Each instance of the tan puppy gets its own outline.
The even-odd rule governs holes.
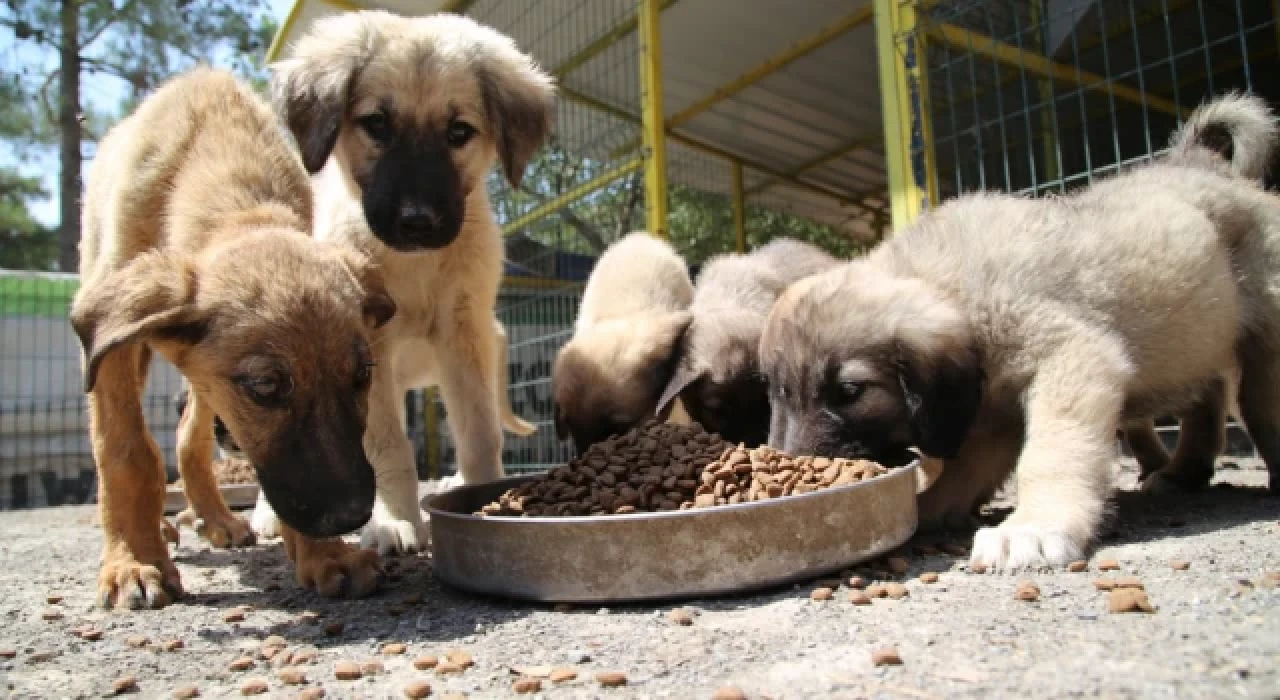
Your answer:
[[[762,339],[761,358],[771,386],[774,411],[784,411],[786,420],[769,442],[790,452],[873,457],[911,444],[946,464],[937,482],[920,497],[922,527],[964,521],[1016,468],[1018,507],[1000,526],[976,533],[971,561],[1005,569],[1061,565],[1082,556],[1095,532],[1112,485],[1115,433],[1121,423],[1161,414],[1182,415],[1238,361],[1242,371],[1240,403],[1244,421],[1270,468],[1273,488],[1280,482],[1280,322],[1280,201],[1249,180],[1209,167],[1160,163],[1109,179],[1068,197],[1040,200],[981,193],[945,203],[859,261],[795,284],[776,304]]]
[[[506,369],[497,367],[505,341],[493,314],[502,273],[503,241],[490,207],[486,179],[497,161],[512,184],[518,186],[527,163],[548,134],[553,106],[552,80],[506,37],[465,17],[444,14],[409,19],[380,11],[362,11],[318,21],[294,48],[292,57],[273,66],[272,90],[276,107],[297,139],[306,167],[316,175],[317,236],[366,253],[379,263],[400,313],[374,338],[374,351],[379,370],[371,389],[366,449],[377,473],[378,501],[363,535],[363,545],[383,551],[419,551],[427,542],[412,447],[405,431],[404,394],[411,389],[439,385],[457,448],[459,473],[468,484],[502,477],[502,426],[524,435],[533,428],[504,410]],[[269,513],[259,513],[254,522],[270,523]]]
[[[685,263],[669,244],[641,231],[619,239],[600,256],[585,287],[572,339],[560,351],[551,370],[557,434],[563,440],[571,436],[579,453],[591,445],[651,419],[676,366],[675,351],[693,316],[688,311],[694,292]]]
[[[793,282],[836,266],[839,261],[815,246],[793,239],[777,239],[748,254],[727,254],[714,257],[706,263],[699,274],[690,311],[694,317],[677,349],[678,365],[659,402],[659,412],[678,395],[691,419],[729,441],[753,447],[766,443],[770,420],[767,384],[759,367],[758,346],[767,315],[780,294]]]
[[[81,251],[81,285],[70,311],[71,322],[82,344],[105,547],[99,590],[103,604],[160,608],[181,592],[181,583],[160,534],[165,487],[163,458],[146,425],[141,399],[152,350],[159,352],[190,381],[191,393],[178,428],[178,462],[188,501],[203,523],[202,534],[218,547],[253,543],[248,524],[230,512],[219,494],[211,463],[215,412],[255,465],[263,492],[293,529],[286,544],[300,581],[327,595],[368,593],[376,583],[376,559],[334,540],[313,540],[352,531],[368,521],[374,502],[374,474],[361,445],[372,366],[369,335],[396,312],[376,272],[361,255],[310,239],[312,204],[307,176],[268,106],[226,72],[198,68],[165,84],[103,138],[87,183]]]

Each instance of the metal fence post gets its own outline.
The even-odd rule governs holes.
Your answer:
[[[886,157],[893,228],[898,229],[911,223],[926,207],[937,202],[937,182],[931,130],[928,123],[928,105],[927,84],[923,81],[925,53],[922,36],[916,32],[916,7],[907,0],[874,0],[876,33]]]
[[[666,239],[669,235],[664,111],[663,106],[663,77],[661,55],[660,0],[639,0],[639,10],[641,86],[643,145],[645,164],[645,196],[647,228],[651,234]]]

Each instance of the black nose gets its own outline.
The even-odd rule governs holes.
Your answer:
[[[412,237],[420,237],[429,236],[437,232],[442,223],[440,217],[433,208],[423,205],[404,205],[401,209],[399,219],[399,227],[402,235]]]

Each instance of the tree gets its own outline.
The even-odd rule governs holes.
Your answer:
[[[11,169],[0,169],[0,268],[34,270],[52,270],[58,258],[58,244],[53,232],[42,226],[30,214],[27,203],[32,199],[48,197],[48,193],[44,191],[38,178],[21,176]]]
[[[5,89],[27,113],[17,117],[22,108],[10,108],[3,115],[3,136],[33,144],[59,145],[59,189],[61,220],[58,236],[60,269],[73,272],[78,266],[79,214],[83,144],[95,142],[115,117],[84,109],[81,75],[106,76],[123,81],[128,87],[124,106],[126,110],[166,78],[196,63],[220,60],[247,77],[262,82],[262,69],[252,57],[262,54],[275,30],[265,0],[65,0],[56,3],[39,0],[5,0],[0,9],[0,27],[7,27],[16,41],[29,48]],[[54,51],[57,60],[39,60]],[[56,104],[50,93],[57,84]]]

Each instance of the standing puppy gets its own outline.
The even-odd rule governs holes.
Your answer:
[[[678,395],[691,419],[730,442],[755,447],[767,441],[770,423],[767,383],[759,367],[758,345],[769,310],[785,289],[798,280],[835,267],[840,261],[814,246],[790,238],[773,241],[748,254],[728,254],[715,257],[706,263],[699,275],[691,308],[693,319],[683,337],[677,353],[680,362],[659,403],[660,412]]]
[[[584,290],[573,337],[560,351],[553,366],[552,381],[557,435],[563,440],[571,436],[578,451],[651,419],[675,369],[678,343],[693,317],[688,310],[693,298],[693,288],[685,263],[669,244],[641,231],[619,239],[600,256]]]
[[[307,176],[268,106],[226,72],[198,68],[167,83],[109,132],[100,145],[86,188],[80,284],[69,317],[82,346],[105,547],[98,590],[103,604],[160,608],[181,592],[180,580],[160,533],[166,480],[161,453],[146,426],[141,400],[152,352],[159,352],[189,380],[192,389],[178,428],[178,464],[189,504],[204,524],[201,533],[218,547],[252,543],[249,525],[228,510],[215,483],[211,461],[215,413],[254,464],[261,488],[286,525],[286,549],[296,563],[298,580],[326,595],[365,595],[376,585],[376,558],[328,538],[364,526],[374,506],[374,473],[362,445],[373,366],[369,335],[396,311],[376,271],[365,258],[343,247],[318,243],[309,236],[313,205]]]
[[[321,20],[295,45],[292,57],[273,65],[272,92],[277,109],[296,138],[307,170],[316,173],[317,237],[364,252],[379,263],[400,313],[378,333],[372,345],[379,370],[371,387],[365,447],[377,473],[378,500],[362,543],[383,552],[420,550],[427,541],[412,447],[406,434],[404,396],[411,389],[440,386],[465,483],[500,479],[503,417],[509,429],[524,434],[532,427],[504,411],[506,367],[498,368],[503,337],[494,315],[502,272],[503,238],[492,212],[485,180],[497,161],[514,187],[519,185],[527,163],[547,137],[553,106],[553,82],[508,38],[467,18],[448,14],[406,19],[384,11],[361,11]],[[255,513],[255,522],[270,523],[269,513]]]

